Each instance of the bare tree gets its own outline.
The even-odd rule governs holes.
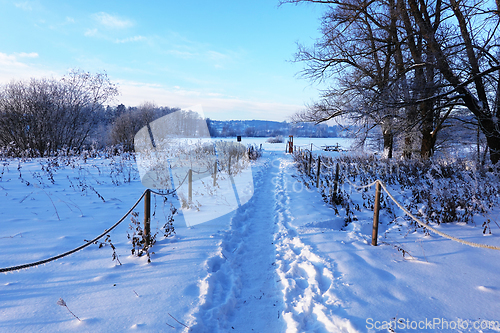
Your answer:
[[[176,108],[163,108],[157,107],[153,102],[145,102],[138,107],[132,107],[115,119],[110,131],[110,143],[116,145],[122,145],[126,151],[130,151],[134,150],[134,138],[137,132],[145,126],[149,126],[148,131],[154,140],[160,140],[174,138],[178,137],[182,138],[191,137],[210,137],[206,120],[202,118],[199,113],[192,111],[187,111]],[[169,114],[168,121],[158,119]]]
[[[153,102],[145,102],[136,108],[130,108],[118,116],[113,123],[110,130],[110,142],[114,145],[122,145],[125,151],[134,151],[134,136],[140,129],[163,114],[159,114],[158,108]]]
[[[490,150],[490,160],[495,165],[500,159],[500,130],[498,122],[500,115],[500,81],[499,77],[500,67],[499,56],[500,52],[499,19],[500,6],[497,0],[495,9],[488,1],[451,0],[447,2],[440,0],[431,3],[413,0],[408,0],[408,7],[426,42],[430,51],[436,60],[436,67],[452,88],[445,93],[448,98],[461,100],[464,106],[475,116],[482,131],[486,137],[488,146]],[[455,30],[449,25],[444,28],[448,37],[444,43],[438,36],[446,33],[441,30],[434,29],[429,14],[434,8],[443,8],[443,17],[448,17],[448,21],[455,23]]]
[[[341,116],[347,117],[367,132],[379,127],[382,134],[386,156],[391,157],[395,138],[401,136],[403,140],[403,155],[410,158],[416,141],[420,142],[419,153],[424,158],[432,155],[438,135],[449,115],[459,103],[457,97],[449,94],[452,89],[438,69],[436,54],[424,37],[423,31],[412,15],[408,13],[408,7],[404,0],[284,0],[280,3],[320,3],[328,6],[322,21],[322,38],[310,49],[300,46],[295,60],[306,62],[307,66],[302,74],[311,80],[334,80],[330,88],[323,92],[320,100],[296,116],[298,120],[320,122]],[[449,26],[445,10],[439,1],[432,4],[424,17],[438,44],[445,45],[449,39]],[[453,47],[448,50],[451,54],[456,51]]]
[[[381,129],[386,156],[392,157],[393,142],[396,129],[396,118],[401,119],[400,110],[386,102],[391,98],[393,86],[390,81],[396,76],[393,64],[396,50],[393,34],[397,32],[393,29],[394,19],[392,13],[391,2],[369,2],[362,0],[336,1],[293,0],[283,2],[316,2],[327,3],[329,6],[322,20],[322,36],[312,49],[300,46],[295,60],[307,62],[307,68],[301,73],[306,77],[313,80],[334,80],[334,84],[322,94],[320,101],[312,105],[295,119],[303,121],[313,121],[317,123],[341,116],[348,117],[369,131],[377,127]]]
[[[94,75],[80,71],[71,71],[67,76],[60,80],[43,78],[39,79],[32,79],[26,82],[20,81],[13,81],[2,88],[0,94],[0,145],[5,146],[11,146],[30,155],[39,156],[44,156],[64,147],[80,149],[85,143],[97,122],[96,112],[104,103],[117,94],[117,89],[109,80],[106,74],[98,74]]]

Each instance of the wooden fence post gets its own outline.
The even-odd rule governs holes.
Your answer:
[[[374,207],[373,227],[372,232],[372,245],[377,247],[378,232],[379,216],[380,204],[381,186],[379,181],[377,181],[376,184],[375,202]]]
[[[189,169],[188,174],[188,198],[189,202],[192,202],[192,169]]]
[[[228,164],[228,174],[231,175],[231,155],[229,155]]]
[[[339,165],[340,164],[336,163],[336,169],[335,173],[334,186],[332,198],[332,203],[333,201],[336,205],[338,203],[337,192],[338,194],[339,176]]]
[[[144,197],[144,234],[145,246],[149,246],[150,242],[150,225],[151,205],[151,192],[148,188]]]
[[[321,162],[320,157],[318,154],[317,168],[317,172],[316,177],[317,175],[316,187],[319,188],[320,180],[320,176]]]

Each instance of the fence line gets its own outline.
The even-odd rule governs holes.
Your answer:
[[[383,181],[378,179],[371,183],[367,185],[360,186],[353,183],[345,176],[346,181],[352,186],[356,188],[361,189],[368,188],[379,183],[382,188],[396,205],[406,214],[423,227],[424,227],[441,236],[460,243],[470,246],[480,248],[484,248],[496,250],[500,250],[500,247],[491,245],[477,243],[464,240],[447,234],[443,232],[438,230],[431,226],[423,222],[406,209],[402,204],[398,202],[394,196],[390,193]],[[377,207],[374,208],[377,210]],[[373,237],[372,242],[373,244]]]
[[[82,245],[69,251],[63,253],[49,258],[26,264],[3,268],[0,268],[0,273],[4,273],[28,268],[48,263],[67,256],[85,248],[99,240],[114,229],[125,220],[125,219],[137,206],[144,197],[145,200],[144,235],[146,244],[149,244],[150,205],[150,194],[152,193],[159,196],[167,196],[173,194],[183,185],[187,178],[190,178],[189,181],[190,190],[189,188],[190,200],[192,193],[192,177],[189,177],[192,172],[199,173],[205,173],[211,170],[209,169],[203,172],[198,172],[190,169],[184,178],[177,187],[164,193],[149,189],[146,189],[130,209],[113,225],[98,236]]]
[[[148,209],[150,204],[149,200],[146,200],[150,193],[161,196],[166,196],[175,193],[183,184],[187,177],[189,173],[187,173],[180,185],[172,191],[168,191],[165,193],[158,192],[150,189],[146,189],[139,198],[134,204],[116,223],[99,235],[93,239],[78,247],[71,250],[55,256],[49,258],[34,262],[5,268],[0,268],[0,273],[4,273],[28,268],[48,263],[67,256],[79,251],[85,248],[94,243],[116,228],[119,224],[123,222],[128,215],[135,209],[142,199],[145,198],[145,213],[144,222],[145,232],[144,236],[147,244],[149,243],[149,223],[150,217],[148,213]]]
[[[500,246],[487,245],[468,241],[446,234],[423,222],[406,209],[402,204],[397,201],[387,188],[384,182],[378,179],[367,185],[358,185],[351,182],[348,177],[344,177],[347,183],[358,189],[362,189],[369,188],[375,185],[380,184],[381,187],[400,209],[411,218],[420,225],[445,238],[470,246],[480,248],[484,248],[496,250],[500,250]],[[374,221],[372,237],[372,244],[377,246],[378,220],[378,211],[380,207],[374,207]],[[310,174],[310,170],[313,158],[312,157],[312,152],[309,151],[309,156],[304,158],[306,161],[306,171],[309,176]],[[319,187],[320,164],[319,155],[318,153],[318,171],[316,177],[317,187]],[[326,163],[322,162],[321,166],[328,170],[332,170],[334,166],[330,166]],[[334,185],[338,184],[338,180],[337,176]],[[338,170],[338,164],[334,167]],[[332,194],[336,196],[336,193]],[[376,198],[378,194],[376,193]],[[374,224],[377,223],[377,226]]]
[[[76,248],[61,254],[42,260],[31,263],[9,267],[0,269],[0,273],[2,273],[19,270],[36,266],[48,263],[55,260],[62,258],[81,250],[97,241],[113,230],[115,228],[122,222],[124,221],[127,216],[131,213],[144,197],[149,190],[145,190],[140,197],[135,203],[120,220],[118,220],[115,224],[98,236],[84,244]]]

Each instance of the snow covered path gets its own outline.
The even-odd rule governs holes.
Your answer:
[[[280,171],[275,179],[276,187],[275,197],[277,213],[276,217],[279,230],[275,237],[279,267],[278,271],[284,287],[284,295],[286,307],[284,316],[287,323],[287,332],[352,332],[356,331],[349,321],[334,313],[338,310],[339,303],[332,290],[334,277],[329,264],[312,251],[311,247],[304,244],[301,240],[298,233],[289,223],[294,219],[290,197],[290,193],[287,189],[287,168],[291,164],[289,159],[281,159],[280,164]]]
[[[500,276],[500,266],[494,258],[500,259],[500,252],[467,247],[435,235],[429,235],[397,225],[380,225],[383,242],[378,248],[370,245],[371,228],[373,213],[365,209],[356,213],[358,219],[345,226],[344,211],[339,206],[340,216],[336,215],[333,209],[325,204],[316,188],[309,188],[296,177],[296,170],[291,157],[278,152],[265,152],[265,166],[256,167],[254,198],[236,212],[219,246],[220,253],[207,261],[208,276],[203,280],[201,306],[195,311],[192,323],[194,332],[408,332],[422,331],[441,332],[500,332],[497,280]],[[461,225],[439,226],[458,236],[485,242],[479,227]],[[492,235],[488,243],[493,243],[498,236]]]
[[[267,161],[254,177],[255,194],[247,205],[240,207],[232,219],[230,229],[224,233],[220,246],[220,253],[207,260],[207,269],[209,273],[203,282],[201,304],[191,329],[194,332],[225,332],[233,330],[237,332],[356,332],[349,321],[335,314],[338,303],[332,291],[333,273],[328,269],[329,264],[312,252],[310,247],[302,243],[295,229],[287,223],[294,219],[290,204],[290,195],[286,185],[291,159],[279,153],[272,152],[265,155]]]
[[[233,329],[237,332],[283,332],[285,323],[281,316],[284,306],[277,274],[275,268],[275,259],[274,234],[276,230],[276,225],[274,219],[276,207],[274,201],[274,186],[271,182],[273,175],[280,171],[273,165],[272,160],[265,162],[261,169],[254,175],[254,195],[248,203],[237,210],[231,221],[231,229],[224,232],[220,247],[220,253],[206,260],[209,273],[203,282],[202,303],[196,317],[197,323],[192,328],[192,332],[225,332]]]

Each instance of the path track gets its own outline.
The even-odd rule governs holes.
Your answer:
[[[290,205],[286,171],[291,162],[291,157],[271,152],[265,154],[261,165],[254,174],[254,195],[248,203],[237,210],[231,221],[231,228],[223,234],[220,246],[220,253],[208,259],[206,263],[208,274],[201,286],[201,303],[196,318],[196,323],[189,332],[305,332],[349,332],[352,328],[351,324],[334,313],[339,304],[332,290],[333,275],[326,262],[312,252],[310,247],[302,243],[296,230],[287,223],[293,218]]]
[[[313,252],[310,246],[304,244],[301,240],[297,231],[288,223],[294,219],[289,195],[294,195],[287,183],[287,172],[291,163],[289,159],[280,159],[280,170],[275,181],[275,200],[276,220],[278,231],[275,236],[275,242],[277,250],[277,271],[282,281],[285,306],[284,315],[287,325],[287,332],[357,332],[349,321],[338,316],[336,312],[342,305],[341,301],[336,298],[334,291],[334,276],[331,268],[331,264]]]

